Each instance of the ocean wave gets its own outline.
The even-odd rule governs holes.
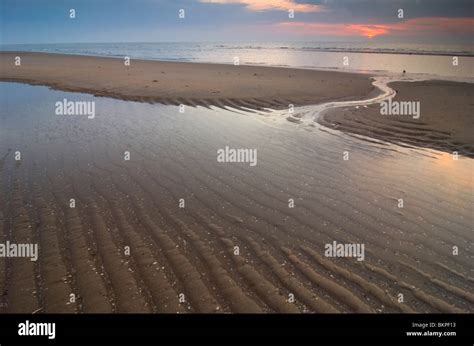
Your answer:
[[[319,52],[364,53],[388,54],[425,55],[470,56],[474,56],[474,51],[468,50],[436,49],[414,48],[405,48],[401,47],[387,48],[359,47],[331,46],[272,46],[250,45],[226,45],[218,44],[220,45],[211,46],[207,49],[211,50],[215,48],[234,50],[286,50],[295,51],[312,52],[310,51]]]

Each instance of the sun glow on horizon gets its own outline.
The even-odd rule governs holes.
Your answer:
[[[389,28],[387,26],[383,25],[372,25],[352,24],[354,25],[349,25],[347,28],[349,32],[355,33],[371,38],[382,35],[386,34],[389,32]]]
[[[276,24],[276,26],[297,34],[312,35],[345,36],[363,36],[369,38],[374,38],[379,36],[396,34],[400,35],[412,35],[416,33],[427,34],[431,34],[439,32],[461,33],[474,32],[474,18],[466,17],[456,18],[434,17],[428,17],[424,18],[415,18],[401,22],[382,24],[375,24],[353,23],[354,24],[338,23],[306,22],[283,22]]]

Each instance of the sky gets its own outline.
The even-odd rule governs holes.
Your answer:
[[[299,0],[0,0],[0,44],[42,43],[145,42],[279,42],[319,41],[323,42],[342,41],[347,42],[362,41],[446,44],[474,44],[474,0],[323,0],[319,1]],[[75,18],[70,18],[70,9],[75,9]],[[184,10],[184,18],[179,18],[180,10]],[[290,11],[294,11],[294,16],[290,19]]]

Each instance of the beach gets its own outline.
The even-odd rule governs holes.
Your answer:
[[[337,101],[364,100],[380,93],[372,84],[371,75],[367,74],[261,66],[235,66],[227,64],[218,64],[138,60],[132,59],[129,66],[124,65],[124,59],[60,54],[23,52],[0,52],[0,80],[21,82],[36,85],[45,85],[58,90],[88,93],[95,95],[133,101],[174,105],[229,107],[260,110],[265,109],[287,109],[302,106]],[[472,157],[474,152],[471,130],[473,126],[473,108],[469,101],[474,97],[474,83],[426,80],[428,81],[393,82],[388,85],[396,91],[395,101],[418,100],[424,109],[421,119],[404,116],[380,116],[380,104],[372,104],[369,108],[349,107],[325,112],[317,119],[319,123],[335,129],[394,142],[424,146],[451,152],[455,152]],[[18,55],[22,58],[20,67],[13,63]]]
[[[303,126],[286,120],[286,112],[243,108],[253,101],[254,106],[282,108],[287,101],[307,103],[368,98],[375,95],[368,75],[253,67],[147,62],[131,62],[139,76],[131,81],[119,73],[90,72],[90,61],[98,70],[121,71],[123,61],[111,59],[48,56],[52,65],[28,65],[28,53],[20,72],[2,63],[0,79],[23,83],[2,83],[0,136],[0,244],[40,244],[37,262],[26,258],[0,258],[0,311],[8,313],[87,313],[102,312],[177,313],[319,313],[356,312],[360,313],[473,312],[474,306],[472,291],[473,222],[472,209],[472,160],[462,154],[454,161],[449,146],[440,151],[420,140],[404,146],[406,127],[390,126],[388,137],[376,133],[389,125],[376,123],[377,105],[366,107],[368,118],[337,118],[342,131],[315,123]],[[195,72],[194,81],[168,81],[171,85],[167,96],[147,89],[159,76],[178,72],[206,69],[223,73],[236,69],[247,78],[237,81],[240,87],[229,86],[227,76],[216,84]],[[95,102],[95,117],[56,114],[54,104],[65,99]],[[442,88],[439,82],[422,82],[423,88],[433,84],[455,110],[470,107],[469,90],[461,94],[454,83]],[[420,121],[426,122],[426,140],[436,135],[442,113],[437,102],[422,102]],[[255,162],[220,162],[218,152],[226,148],[255,150]],[[469,119],[462,111],[449,129],[458,142]],[[327,247],[354,245],[362,254],[350,257],[327,251]],[[354,107],[333,110],[323,115],[331,125],[340,114],[357,112]],[[394,84],[401,98],[406,87],[412,97],[419,83]],[[263,73],[266,85],[253,90],[253,73]],[[285,84],[285,101],[275,104],[280,90],[273,77]],[[218,83],[222,98],[208,94]],[[178,103],[202,105],[179,111]],[[67,61],[78,62],[82,73],[73,70]],[[299,95],[308,84],[320,86]],[[31,62],[43,59],[44,55],[31,55]],[[10,61],[11,56],[1,53],[1,58]],[[193,93],[181,85],[193,85]],[[295,109],[296,119],[302,111]],[[15,160],[18,151],[22,160]]]
[[[332,110],[323,114],[318,120],[321,124],[339,130],[401,144],[432,148],[451,153],[455,152],[474,158],[474,140],[472,132],[474,125],[474,106],[470,100],[474,100],[474,84],[445,81],[428,80],[413,82],[393,82],[388,85],[397,92],[393,100],[397,102],[404,102],[415,100],[420,103],[420,115],[416,120],[413,116],[393,115],[381,115],[381,106],[377,104],[371,105],[366,108],[354,107]]]
[[[136,60],[132,59],[129,66],[124,65],[124,59],[26,52],[0,52],[0,80],[21,82],[48,86],[59,90],[90,93],[97,96],[105,96],[134,101],[178,105],[182,104],[187,105],[246,107],[254,109],[266,108],[281,109],[288,108],[290,104],[298,106],[325,102],[331,100],[346,100],[362,98],[374,90],[368,77],[360,74],[260,66],[237,66],[226,64],[217,64]],[[15,56],[21,56],[21,66],[15,66]]]

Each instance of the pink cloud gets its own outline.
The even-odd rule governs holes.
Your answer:
[[[324,7],[320,5],[308,4],[296,3],[295,0],[200,0],[200,2],[205,3],[232,4],[241,4],[245,5],[248,9],[253,11],[276,10],[283,10],[287,11],[291,9],[297,12],[319,12],[324,10]]]
[[[407,35],[418,34],[429,34],[446,32],[455,34],[470,33],[474,33],[474,18],[467,17],[459,18],[435,17],[424,17],[422,18],[415,18],[400,22],[383,24],[373,24],[353,23],[349,24],[343,23],[320,23],[298,22],[285,22],[276,24],[277,28],[282,28],[288,31],[300,34],[309,35],[346,36],[359,36],[374,37],[382,35],[390,35],[395,33],[399,33]]]

